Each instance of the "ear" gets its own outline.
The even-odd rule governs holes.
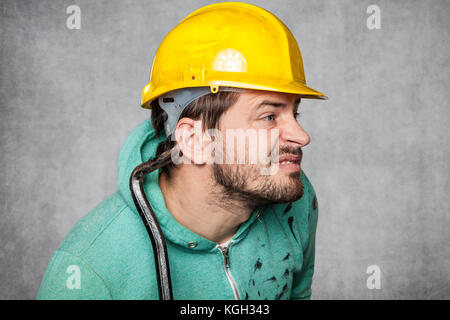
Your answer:
[[[182,163],[200,164],[204,164],[203,155],[202,122],[198,120],[194,120],[189,118],[183,118],[179,120],[175,129],[175,138],[177,142],[179,149],[182,151],[183,157]]]

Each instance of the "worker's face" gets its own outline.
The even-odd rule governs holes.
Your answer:
[[[302,152],[302,148],[310,142],[310,137],[299,124],[296,117],[300,100],[299,95],[256,90],[252,90],[240,94],[238,101],[223,114],[219,123],[219,129],[221,133],[223,155],[229,158],[219,163],[213,163],[214,176],[217,183],[225,187],[229,194],[240,197],[261,205],[277,202],[288,202],[298,200],[303,194],[303,185],[300,179]],[[246,145],[241,145],[244,140]]]

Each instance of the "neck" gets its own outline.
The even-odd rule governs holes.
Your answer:
[[[176,172],[172,172],[170,180],[165,173],[161,173],[159,179],[159,183],[168,209],[177,221],[184,226],[195,233],[209,240],[220,244],[231,239],[238,229],[240,225],[249,218],[254,208],[247,203],[234,199],[223,199],[223,196],[218,199],[218,195],[224,195],[222,187],[214,183],[211,171],[204,167],[191,166],[191,168],[185,168],[183,164],[183,168],[178,168]]]

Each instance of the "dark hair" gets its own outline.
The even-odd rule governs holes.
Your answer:
[[[223,91],[225,92],[211,93],[197,99],[188,104],[181,114],[179,118],[187,117],[196,120],[202,120],[202,126],[204,131],[210,128],[216,128],[221,117],[230,107],[236,103],[241,93],[237,92]],[[166,112],[159,106],[158,99],[151,102],[151,120],[156,136],[158,138],[163,131],[164,133],[164,124],[168,117]],[[165,158],[171,156],[169,151],[176,146],[176,141],[173,141],[170,136],[165,140],[160,142],[157,148],[155,159],[158,159],[163,153]],[[170,177],[171,170],[176,166],[171,162],[160,169],[166,174],[169,179]]]

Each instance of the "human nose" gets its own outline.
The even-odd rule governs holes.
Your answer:
[[[282,126],[281,131],[281,138],[285,143],[289,143],[294,144],[298,146],[303,147],[309,144],[311,139],[309,135],[298,122],[294,119],[290,119]]]

